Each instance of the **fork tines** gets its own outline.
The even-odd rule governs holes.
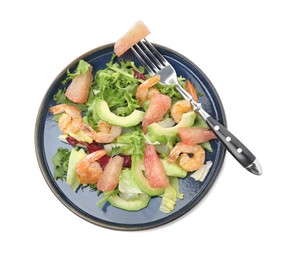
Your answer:
[[[145,68],[148,73],[152,76],[154,75],[168,64],[168,62],[157,50],[148,40],[144,38],[144,40],[142,40],[136,44],[132,47],[131,48],[134,54],[140,62]]]

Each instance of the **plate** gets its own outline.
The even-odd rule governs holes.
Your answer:
[[[213,153],[206,152],[206,160],[211,160],[213,165],[204,182],[197,182],[188,175],[185,179],[180,179],[180,189],[184,196],[184,200],[178,200],[174,211],[168,214],[162,213],[159,209],[161,198],[159,197],[152,198],[149,204],[146,208],[136,212],[130,212],[113,207],[109,203],[105,203],[102,208],[97,208],[97,202],[102,196],[88,189],[79,189],[76,193],[63,181],[56,181],[53,177],[54,168],[51,159],[59,147],[72,149],[70,145],[61,142],[58,138],[60,131],[55,121],[52,120],[52,116],[48,111],[49,107],[55,105],[53,97],[59,88],[63,88],[61,81],[65,79],[68,67],[72,71],[75,69],[79,60],[83,59],[88,62],[93,66],[93,73],[106,67],[106,63],[110,60],[113,54],[113,43],[107,45],[94,49],[84,54],[73,61],[65,68],[59,74],[48,89],[39,109],[35,129],[35,145],[37,158],[42,174],[48,185],[54,194],[67,208],[80,217],[94,224],[111,229],[122,230],[140,230],[152,228],[168,223],[180,217],[192,209],[195,205],[199,203],[209,190],[216,179],[219,173],[225,157],[225,148],[216,140],[212,140]],[[196,90],[200,93],[200,101],[207,112],[222,124],[226,126],[226,119],[222,103],[215,88],[205,74],[191,61],[182,55],[170,49],[160,45],[154,44],[163,55],[174,67],[178,75],[188,79],[195,85]],[[130,50],[121,57],[124,59],[131,59],[138,65],[140,65]]]

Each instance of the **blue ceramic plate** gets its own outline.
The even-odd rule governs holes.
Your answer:
[[[159,209],[161,198],[157,197],[152,198],[148,206],[144,209],[137,212],[130,212],[113,207],[109,203],[105,203],[102,208],[97,208],[97,201],[102,197],[88,188],[84,189],[80,189],[75,193],[64,181],[56,181],[53,176],[54,169],[51,159],[59,147],[72,149],[70,145],[61,142],[58,138],[60,131],[56,122],[52,120],[52,116],[48,111],[49,107],[54,105],[53,96],[59,89],[64,87],[61,82],[66,76],[66,72],[68,68],[74,70],[79,60],[83,59],[91,64],[94,69],[93,73],[106,67],[106,63],[111,59],[114,44],[109,44],[104,46],[97,48],[83,55],[75,60],[65,68],[56,78],[49,88],[43,100],[39,109],[35,131],[35,143],[38,162],[43,175],[47,183],[55,195],[65,206],[77,215],[86,220],[97,225],[108,228],[122,230],[141,230],[156,227],[167,223],[176,219],[184,214],[194,207],[205,195],[216,179],[223,163],[225,154],[225,148],[216,140],[211,141],[213,149],[213,153],[206,153],[206,160],[213,160],[213,165],[204,182],[198,182],[188,176],[184,179],[180,179],[180,189],[184,196],[184,200],[178,200],[174,211],[169,214],[162,213]],[[226,120],[223,107],[219,97],[214,87],[204,73],[192,62],[180,54],[163,46],[155,45],[158,49],[173,66],[176,70],[178,75],[188,79],[194,84],[197,91],[204,94],[199,98],[205,110],[222,124],[226,126]],[[132,59],[138,64],[138,62],[131,52],[128,52],[121,58],[126,59]]]

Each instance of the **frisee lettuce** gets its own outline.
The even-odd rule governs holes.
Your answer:
[[[58,93],[54,94],[53,99],[56,103],[57,104],[66,104],[76,106],[82,110],[82,111],[86,110],[91,103],[94,98],[94,94],[91,90],[89,93],[88,99],[86,103],[84,104],[78,104],[71,101],[65,96],[66,88],[61,88],[56,92]],[[63,86],[64,85],[69,81],[73,79],[77,76],[83,73],[84,73],[90,69],[91,65],[85,61],[84,60],[80,60],[76,69],[74,73],[71,73],[68,69],[67,71],[67,75],[66,79],[62,81]]]
[[[100,98],[106,101],[109,107],[112,112],[119,116],[126,116],[132,113],[135,109],[140,108],[138,101],[134,97],[140,80],[134,76],[134,69],[139,70],[139,68],[136,68],[133,62],[129,61],[122,61],[119,63],[113,62],[113,58],[111,61],[107,63],[107,69],[97,71],[92,88],[97,93],[96,97]]]
[[[127,148],[129,151],[130,155],[136,155],[142,157],[143,157],[144,153],[145,145],[145,140],[143,131],[139,128],[127,133],[122,135],[116,138],[116,143],[122,144],[126,144],[129,146],[122,146],[121,149]],[[124,152],[127,153],[127,151]]]
[[[57,181],[58,179],[62,180],[66,180],[67,172],[68,171],[69,157],[71,152],[67,149],[60,147],[59,147],[56,153],[52,158],[52,161],[54,165],[54,177]]]
[[[77,106],[79,108],[83,111],[83,110],[87,109],[87,105],[85,104],[77,104],[71,101],[65,96],[66,88],[62,89],[59,89],[55,95],[54,94],[53,99],[56,103],[57,104],[65,104]]]
[[[98,129],[98,122],[100,119],[96,112],[95,111],[95,102],[93,102],[87,109],[87,110],[84,117],[83,115],[83,122],[87,124],[91,127],[97,131]]]
[[[163,85],[159,83],[157,85],[156,83],[156,88],[163,94],[165,94],[169,96],[172,100],[173,103],[177,101],[182,99],[182,97],[180,93],[179,93],[175,87],[175,85]]]
[[[76,77],[77,76],[86,72],[90,69],[91,65],[85,61],[84,60],[80,60],[76,69],[74,73],[71,73],[68,68],[67,72],[67,76],[66,79],[61,82],[64,84],[65,84]]]

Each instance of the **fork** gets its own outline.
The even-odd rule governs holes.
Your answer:
[[[177,75],[175,70],[172,66],[146,38],[145,38],[130,48],[139,61],[144,67],[148,73],[152,76],[156,75],[156,74],[160,76],[160,83],[164,85],[174,84],[176,88],[185,100],[187,100],[192,104],[194,111],[198,112],[200,116],[204,119],[209,127],[215,134],[220,141],[239,163],[246,169],[250,172],[256,175],[262,175],[262,168],[259,162],[256,158],[244,144],[237,138],[225,127],[207,113],[202,107],[201,103],[196,102],[193,98],[179,83],[177,79]]]

